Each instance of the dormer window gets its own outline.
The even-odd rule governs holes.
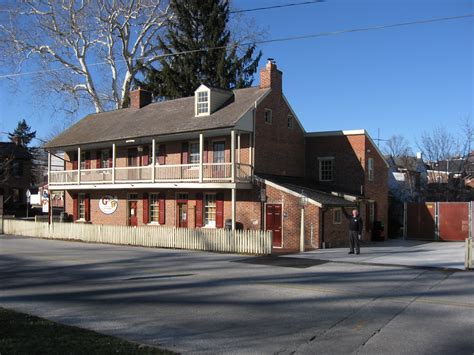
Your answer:
[[[208,115],[209,113],[209,93],[206,89],[205,91],[199,91],[195,94],[197,94],[196,103],[196,114],[197,116],[204,115]]]

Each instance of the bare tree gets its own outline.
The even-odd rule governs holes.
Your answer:
[[[49,95],[52,89],[74,103],[72,110],[76,109],[85,102],[92,104],[97,113],[112,108],[122,108],[128,104],[130,87],[141,65],[147,65],[157,60],[159,56],[156,44],[156,36],[164,27],[169,16],[167,0],[138,0],[134,1],[122,0],[26,0],[14,4],[14,8],[3,7],[0,20],[0,47],[4,61],[14,65],[18,71],[24,66],[35,74],[34,82],[41,88],[47,86]]]
[[[386,141],[383,149],[385,154],[389,155],[395,158],[404,157],[409,157],[412,153],[410,145],[408,141],[404,136],[400,135],[393,135]]]

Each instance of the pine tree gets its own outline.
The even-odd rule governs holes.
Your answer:
[[[168,99],[191,96],[201,83],[211,87],[227,89],[242,88],[252,86],[253,76],[256,71],[261,55],[261,51],[253,58],[255,45],[249,47],[241,54],[238,46],[232,42],[231,34],[228,28],[229,16],[229,2],[225,0],[172,0],[170,5],[173,15],[167,28],[167,33],[162,37],[158,38],[160,48],[164,54],[179,53],[185,51],[196,51],[191,53],[163,57],[160,61],[160,69],[148,68],[144,69],[145,79],[142,83],[137,80],[137,84],[153,92],[156,97]],[[217,47],[221,49],[209,49]]]
[[[36,131],[31,132],[31,127],[27,124],[25,120],[24,119],[21,121],[19,121],[17,126],[13,132],[8,134],[10,141],[16,143],[16,144],[26,148],[33,138],[34,139],[36,136]]]

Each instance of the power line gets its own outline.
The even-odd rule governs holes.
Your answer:
[[[400,27],[446,21],[468,18],[474,17],[474,13],[456,16],[428,19],[406,22],[391,24],[366,27],[327,32],[322,32],[313,34],[287,37],[265,40],[236,44],[229,46],[222,46],[196,49],[153,56],[135,58],[135,60],[140,60],[149,59],[155,57],[157,59],[200,52],[206,52],[211,50],[230,49],[237,47],[252,46],[252,45],[291,41],[338,35],[349,33],[364,32],[373,30],[377,30]],[[26,72],[22,73],[15,73],[0,75],[0,79],[10,78],[29,75],[36,75],[67,70],[71,70],[71,68],[58,68],[46,70]],[[109,64],[106,62],[98,62],[94,63],[88,64],[89,67]],[[124,60],[117,60],[116,63],[124,62],[127,60],[123,59]]]
[[[308,1],[296,3],[292,3],[281,5],[276,5],[264,7],[254,8],[249,9],[237,10],[230,11],[231,14],[236,13],[240,13],[258,11],[272,9],[283,8],[297,6],[313,4],[324,2],[326,1],[324,0],[316,0],[312,1]]]

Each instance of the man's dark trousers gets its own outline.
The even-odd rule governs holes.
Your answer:
[[[360,252],[360,248],[358,236],[358,231],[354,231],[350,230],[349,232],[350,246],[350,252],[353,253],[355,248],[355,251],[358,255]]]

